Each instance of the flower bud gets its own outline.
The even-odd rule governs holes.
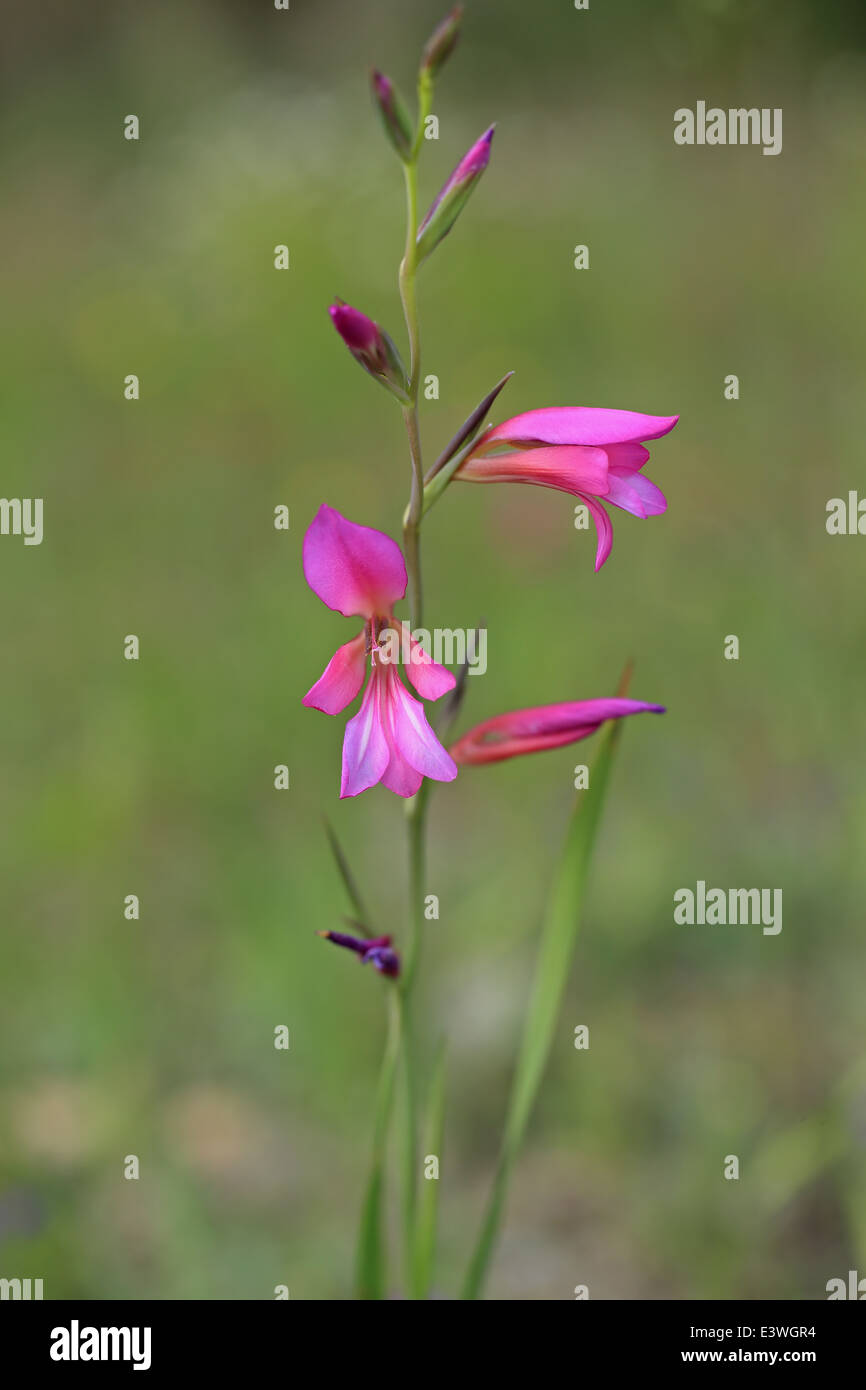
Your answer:
[[[419,228],[416,242],[418,263],[425,259],[449,232],[489,162],[494,126],[490,127],[470,149],[454,170],[429,209]]]
[[[409,112],[391,80],[374,69],[371,73],[371,83],[374,101],[379,112],[386,134],[403,161],[409,158],[414,143],[415,133]]]
[[[404,403],[408,400],[406,372],[397,349],[390,337],[370,318],[339,299],[329,310],[334,325],[350,352],[366,371],[378,380]]]
[[[371,963],[382,974],[395,979],[400,973],[400,957],[391,945],[391,937],[387,935],[374,938],[357,938],[342,933],[330,931],[321,931],[317,934],[337,945],[350,950],[358,955],[362,964]]]
[[[433,32],[423,51],[420,72],[428,74],[431,79],[435,78],[439,70],[454,50],[458,40],[463,10],[463,5],[457,4]]]

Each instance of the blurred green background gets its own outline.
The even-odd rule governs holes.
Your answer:
[[[395,280],[403,236],[402,177],[369,103],[366,69],[375,62],[410,92],[416,56],[445,3],[183,3],[46,3],[5,20],[1,227],[3,495],[45,498],[44,544],[0,537],[3,733],[0,973],[0,1275],[44,1278],[46,1298],[270,1298],[281,1283],[297,1298],[347,1298],[384,1020],[382,979],[315,938],[345,911],[320,824],[329,815],[384,923],[399,936],[405,888],[402,803],[382,789],[337,804],[342,722],[301,708],[300,697],[353,626],[318,603],[300,573],[302,533],[321,502],[397,536],[409,480],[400,413],[342,349],[325,309],[340,294],[403,338]],[[430,624],[489,627],[489,673],[472,681],[460,728],[511,707],[612,693],[625,659],[635,659],[634,696],[666,703],[668,716],[626,726],[567,998],[488,1291],[493,1298],[563,1299],[584,1282],[593,1298],[823,1298],[827,1279],[866,1268],[864,1018],[863,539],[826,535],[826,500],[861,487],[864,332],[864,13],[859,5],[708,0],[572,4],[469,0],[463,41],[436,89],[441,140],[424,148],[422,203],[491,119],[498,122],[491,166],[460,223],[419,277],[424,367],[441,381],[421,420],[429,460],[504,370],[516,371],[493,418],[547,404],[593,404],[683,416],[647,469],[669,497],[668,515],[643,523],[615,511],[613,558],[593,574],[594,536],[573,530],[571,498],[531,488],[454,488],[430,516],[423,541]],[[442,905],[426,936],[424,1036],[448,1038],[450,1064],[439,1289],[454,1294],[487,1191],[546,888],[572,801],[573,767],[594,753],[590,744],[463,773],[432,800],[430,888]],[[784,153],[674,146],[673,110],[696,103],[784,108]],[[672,893],[703,878],[711,885],[783,888],[784,930],[674,926]],[[140,662],[122,660],[125,634],[140,636]],[[126,894],[141,895],[141,921],[123,919]],[[291,767],[290,791],[273,790],[275,764]],[[140,142],[122,139],[126,114],[140,116]],[[124,1155],[139,1155],[141,1180],[123,1180]],[[725,1155],[740,1156],[740,1182],[723,1180]],[[123,400],[126,374],[140,375],[141,400]],[[292,509],[288,534],[271,525],[278,503]],[[275,1025],[291,1028],[291,1051],[274,1051]],[[726,634],[740,636],[740,661],[722,659]],[[573,270],[575,244],[590,246],[590,270]],[[590,1025],[590,1052],[573,1050],[578,1023]],[[291,269],[272,268],[276,244],[290,246]],[[727,374],[740,376],[740,400],[723,399]]]

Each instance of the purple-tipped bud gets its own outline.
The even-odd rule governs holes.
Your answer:
[[[391,947],[391,936],[363,939],[350,936],[339,932],[321,931],[318,935],[358,954],[362,964],[372,963],[379,972],[391,978],[396,978],[400,972],[400,961],[398,953]]]
[[[390,337],[370,318],[339,299],[329,310],[334,325],[350,352],[366,371],[378,380],[404,403],[408,400],[406,372],[396,347]]]
[[[404,103],[391,80],[387,77],[374,69],[371,73],[371,84],[374,101],[383,123],[386,134],[401,158],[405,160],[410,157],[415,137],[414,126]]]
[[[451,229],[475,186],[486,168],[490,158],[491,145],[495,127],[491,126],[463,157],[437,196],[419,227],[416,244],[418,263],[426,258]]]
[[[435,77],[442,66],[453,51],[458,40],[463,11],[463,5],[457,4],[436,28],[424,48],[421,63],[421,73],[428,73],[431,79]]]

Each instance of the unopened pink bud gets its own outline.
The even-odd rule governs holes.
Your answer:
[[[334,325],[350,352],[366,371],[380,381],[405,404],[407,398],[405,369],[393,341],[372,319],[339,299],[329,310]]]
[[[463,11],[463,5],[457,4],[436,28],[425,46],[422,56],[421,71],[429,74],[431,78],[435,77],[441,67],[453,51],[458,40]]]
[[[415,134],[412,121],[407,109],[392,81],[386,76],[374,69],[371,73],[371,84],[374,101],[381,117],[386,134],[402,159],[409,159],[414,142]]]
[[[491,126],[473,145],[460,161],[440,191],[420,225],[417,238],[417,258],[420,263],[450,231],[477,182],[489,163],[493,135],[495,127]]]

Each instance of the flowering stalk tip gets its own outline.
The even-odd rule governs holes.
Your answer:
[[[341,300],[337,300],[329,309],[332,322],[352,355],[368,373],[378,380],[405,405],[408,401],[406,372],[398,351],[390,336],[371,319]]]
[[[421,70],[422,77],[428,76],[431,80],[435,78],[441,68],[454,50],[458,41],[463,12],[463,4],[457,4],[433,32],[422,53]]]
[[[415,135],[413,123],[406,106],[393,83],[388,77],[373,68],[371,72],[371,86],[374,103],[379,113],[386,135],[402,160],[407,161],[411,158]]]

